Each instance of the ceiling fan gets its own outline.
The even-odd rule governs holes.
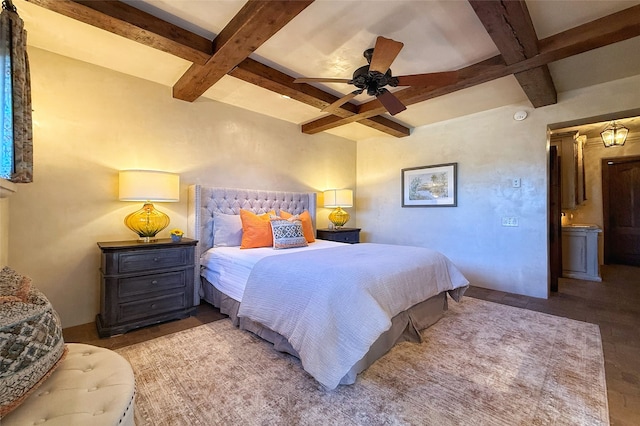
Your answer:
[[[393,94],[385,86],[395,87],[400,86],[442,86],[455,83],[458,79],[457,71],[418,74],[394,77],[389,67],[405,44],[388,38],[380,36],[376,40],[375,47],[365,50],[363,54],[369,64],[358,68],[353,74],[352,79],[329,78],[296,78],[293,83],[307,83],[320,82],[345,83],[354,85],[357,89],[324,108],[322,112],[333,112],[341,106],[366,90],[367,94],[376,97],[391,115],[395,115],[400,112],[405,110],[406,106]]]

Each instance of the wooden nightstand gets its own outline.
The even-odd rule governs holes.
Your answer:
[[[359,243],[359,238],[360,228],[339,228],[335,229],[317,229],[317,238],[325,240],[355,244],[355,243]]]
[[[102,252],[101,261],[101,297],[100,312],[95,319],[99,335],[105,337],[124,333],[133,329],[169,320],[188,317],[195,311],[194,302],[194,252],[197,241],[191,239],[183,238],[181,242],[173,242],[169,239],[163,239],[150,243],[143,243],[135,241],[99,242],[98,245]]]

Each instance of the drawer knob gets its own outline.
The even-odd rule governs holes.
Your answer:
[[[158,259],[156,256],[153,260],[155,261],[153,262],[157,262],[158,260]]]
[[[157,308],[156,307],[156,304],[152,304],[151,307],[153,309]]]
[[[155,284],[154,285],[158,283],[157,280],[152,280],[151,284]]]

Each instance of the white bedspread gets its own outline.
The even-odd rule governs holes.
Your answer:
[[[257,262],[248,279],[238,314],[264,325],[286,337],[299,355],[304,369],[330,390],[335,388],[351,367],[363,357],[377,338],[391,326],[391,319],[399,313],[441,292],[467,286],[468,282],[458,269],[442,254],[425,248],[378,244],[357,244],[341,246],[328,250],[303,251],[285,256],[267,257]]]

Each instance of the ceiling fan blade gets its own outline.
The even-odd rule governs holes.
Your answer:
[[[380,95],[377,95],[377,98],[387,110],[391,115],[395,115],[400,112],[406,110],[406,106],[394,95],[384,88]]]
[[[352,80],[348,79],[330,78],[298,78],[293,81],[295,83],[303,83],[322,82],[343,83],[348,83]]]
[[[401,76],[397,76],[398,82],[398,86],[445,86],[453,84],[458,81],[458,71],[451,71],[449,72],[443,72],[420,74]]]
[[[336,101],[326,107],[322,109],[322,112],[332,112],[337,110],[338,108],[352,99],[363,92],[360,89],[355,91],[350,93],[342,97]]]
[[[391,64],[395,59],[405,44],[380,36],[378,36],[376,41],[369,69],[371,71],[377,71],[383,74],[390,68]]]

